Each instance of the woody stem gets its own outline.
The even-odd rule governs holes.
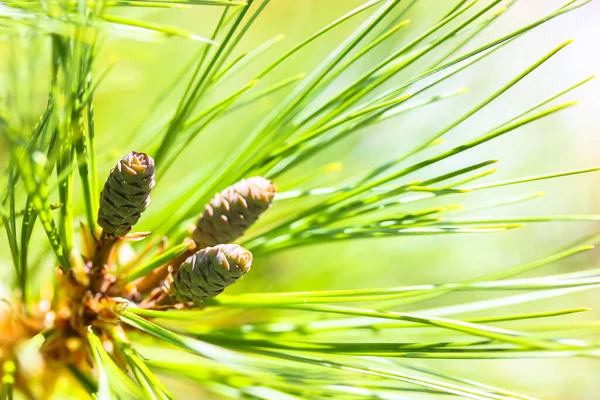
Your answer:
[[[105,233],[103,233],[92,264],[92,268],[90,272],[90,286],[93,292],[97,293],[101,291],[104,282],[104,278],[108,269],[108,265],[113,248],[114,245],[117,239],[110,236]]]
[[[144,277],[139,279],[135,284],[137,289],[140,293],[146,293],[151,291],[155,288],[159,286],[160,282],[166,278],[169,272],[169,267],[171,267],[171,272],[176,273],[180,265],[190,256],[194,254],[195,246],[191,246],[188,250],[168,263],[157,268]]]

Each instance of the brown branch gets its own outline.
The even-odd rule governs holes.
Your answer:
[[[143,277],[134,283],[138,292],[143,294],[151,291],[160,285],[160,282],[164,280],[168,276],[169,272],[173,273],[177,272],[181,264],[189,257],[194,254],[196,248],[195,243],[191,240],[189,240],[189,249],[184,253],[165,264],[155,269],[144,277]]]
[[[104,233],[103,233],[94,257],[90,274],[90,287],[94,294],[102,291],[106,274],[109,268],[110,259],[115,244],[118,239]]]

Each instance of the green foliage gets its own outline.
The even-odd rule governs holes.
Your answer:
[[[342,16],[249,75],[244,71],[252,63],[261,63],[266,51],[282,39],[275,35],[257,47],[240,50],[248,32],[259,24],[270,0],[119,1],[51,0],[32,2],[11,0],[0,5],[0,26],[18,56],[4,61],[14,78],[18,69],[43,64],[46,78],[12,79],[0,108],[0,150],[8,155],[3,167],[0,216],[14,268],[9,304],[32,319],[41,300],[55,307],[64,288],[54,281],[51,297],[33,288],[49,275],[40,261],[52,260],[62,274],[89,271],[100,237],[96,219],[101,201],[98,163],[113,156],[98,146],[93,98],[111,68],[99,56],[103,43],[117,33],[134,40],[184,39],[198,42],[198,51],[148,111],[162,110],[158,122],[118,135],[129,151],[145,151],[155,159],[157,187],[188,149],[198,147],[198,165],[208,156],[220,160],[212,170],[175,171],[182,179],[141,217],[151,232],[131,236],[134,256],[130,261],[116,260],[115,279],[126,288],[190,252],[188,225],[194,223],[214,194],[249,177],[262,175],[287,189],[275,195],[273,209],[288,207],[278,218],[269,219],[268,200],[260,208],[266,217],[235,242],[253,252],[255,269],[263,269],[265,257],[294,248],[367,239],[488,233],[496,233],[538,223],[599,221],[600,215],[579,214],[500,216],[486,211],[540,198],[539,192],[497,198],[494,202],[463,207],[455,202],[481,191],[599,171],[595,166],[499,181],[480,181],[496,172],[494,160],[461,160],[464,153],[571,107],[578,102],[562,98],[594,77],[583,79],[550,96],[444,151],[437,148],[452,132],[561,53],[571,40],[548,50],[534,49],[530,66],[433,134],[424,134],[418,143],[395,157],[332,186],[306,188],[285,174],[304,170],[333,145],[366,129],[440,102],[444,105],[467,91],[441,89],[441,85],[541,25],[588,4],[590,0],[572,0],[557,9],[502,36],[465,50],[484,30],[519,4],[515,0],[457,1],[439,21],[410,38],[402,36],[410,21],[405,18],[416,1],[370,0]],[[223,294],[203,301],[202,308],[165,310],[151,309],[132,295],[124,307],[112,305],[117,320],[109,331],[90,324],[82,335],[89,362],[64,362],[57,371],[72,377],[92,399],[184,399],[164,376],[189,381],[216,396],[266,399],[329,398],[352,399],[450,395],[474,399],[528,399],[532,397],[421,366],[412,359],[452,359],[475,360],[598,356],[598,343],[585,337],[597,329],[596,321],[544,324],[547,319],[589,311],[586,307],[492,315],[493,310],[595,289],[600,286],[600,270],[594,269],[566,273],[515,277],[592,249],[600,239],[596,234],[549,255],[484,276],[450,282],[373,289],[313,290],[307,280],[305,292]],[[120,9],[166,8],[174,12],[205,6],[220,13],[209,38],[187,30],[112,14]],[[238,126],[244,137],[219,153],[198,145],[207,129],[272,95],[284,93],[284,98],[252,124]],[[308,73],[288,76],[258,90],[279,66],[339,28],[354,24],[353,30]],[[18,384],[20,361],[18,352],[4,352],[10,342],[8,330],[0,335],[1,399],[13,399],[13,391],[27,392]],[[370,58],[370,54],[400,36],[401,47],[382,59]],[[429,308],[424,302],[444,296],[458,296],[454,305]],[[426,168],[453,158],[460,167],[437,174]],[[26,100],[34,92],[47,93],[43,110]],[[28,343],[56,328],[51,325],[22,340]],[[485,293],[486,300],[471,300],[462,293]],[[31,240],[37,231],[45,233],[46,244]],[[463,313],[486,311],[486,317],[466,318]],[[234,76],[246,82],[230,91]],[[119,207],[111,218],[122,217]]]

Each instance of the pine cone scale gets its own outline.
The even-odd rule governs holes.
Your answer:
[[[155,184],[154,177],[155,168],[153,159],[143,153],[131,152],[120,160],[111,171],[102,191],[98,216],[98,223],[103,229],[105,234],[114,237],[121,237],[127,234],[138,221],[142,213],[147,207],[150,201],[150,193]]]
[[[202,249],[186,259],[174,276],[169,292],[171,298],[180,303],[187,304],[192,303],[196,305],[223,292],[226,287],[230,286],[250,270],[252,259],[251,253],[240,246],[233,244],[226,244]]]
[[[261,177],[245,179],[225,189],[221,193],[217,193],[214,197],[205,207],[203,214],[199,217],[194,234],[194,238],[199,248],[214,246],[218,244],[230,243],[241,237],[250,226],[255,223],[262,213],[269,208],[276,191],[275,185],[270,181]]]

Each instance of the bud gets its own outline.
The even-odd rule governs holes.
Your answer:
[[[242,235],[259,217],[265,210],[269,208],[276,191],[276,187],[271,181],[261,177],[253,177],[238,182],[219,193],[206,205],[203,213],[199,218],[193,236],[199,248],[225,243],[231,243]]]
[[[154,177],[155,168],[153,159],[144,153],[131,152],[123,158],[109,174],[101,194],[100,205],[98,216],[98,223],[103,229],[105,233],[113,237],[121,237],[127,234],[137,222],[141,214],[146,208],[150,201],[150,193],[155,184]]]
[[[250,270],[252,259],[252,253],[239,245],[231,244],[223,244],[202,249],[186,259],[174,276],[170,288],[170,295],[176,302],[185,304],[190,303],[198,304],[209,298],[217,296],[227,287],[233,284],[243,275]]]

